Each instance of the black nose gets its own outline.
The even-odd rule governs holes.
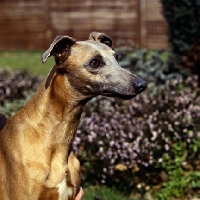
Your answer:
[[[138,77],[133,80],[133,85],[136,92],[138,94],[142,92],[146,89],[147,85],[147,82],[142,79]]]

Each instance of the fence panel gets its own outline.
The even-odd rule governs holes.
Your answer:
[[[92,0],[39,0],[0,0],[0,50],[11,49],[46,49],[55,36],[59,34],[66,34],[71,36],[78,40],[86,40],[91,32],[96,31],[104,32],[113,38],[115,44],[119,39],[127,41],[131,40],[141,47],[151,49],[166,49],[167,45],[166,28],[167,26],[161,13],[161,5],[159,0],[131,0],[104,0],[100,1]]]

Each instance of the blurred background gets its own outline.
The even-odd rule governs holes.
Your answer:
[[[84,40],[88,38],[90,32],[95,31],[103,32],[110,36],[116,42],[119,40],[132,41],[143,48],[154,49],[167,49],[166,24],[165,20],[161,12],[161,2],[158,0],[131,0],[104,0],[100,1],[90,0],[36,0],[0,0],[0,49],[46,49],[56,35],[63,34],[71,36],[78,40]]]
[[[82,185],[84,187],[85,195],[84,199],[93,200],[200,200],[200,0],[105,0],[99,1],[87,0],[0,0],[0,112],[9,117],[16,113],[33,95],[54,64],[53,57],[49,58],[45,64],[41,65],[41,57],[44,51],[49,47],[56,35],[62,34],[71,36],[78,40],[86,40],[92,31],[104,32],[113,39],[115,50],[119,56],[119,65],[143,78],[149,83],[146,90],[135,98],[129,101],[124,101],[114,98],[98,97],[93,99],[87,104],[82,116],[76,135],[74,143],[74,149],[81,163]]]

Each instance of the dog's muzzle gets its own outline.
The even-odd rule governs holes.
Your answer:
[[[147,85],[147,82],[142,79],[138,77],[134,79],[133,82],[133,86],[135,90],[136,93],[138,94],[142,92],[146,89]]]

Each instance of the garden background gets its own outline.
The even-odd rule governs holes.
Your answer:
[[[98,2],[92,1],[68,1],[60,0],[56,3],[50,0],[36,1],[0,1],[0,50],[0,111],[9,117],[19,110],[32,96],[49,70],[53,65],[53,57],[43,65],[39,61],[42,54],[57,34],[67,34],[77,39],[86,39],[91,31],[95,30],[104,32],[114,39],[121,66],[140,76],[149,82],[146,91],[129,101],[122,101],[118,99],[101,97],[94,98],[85,108],[74,142],[74,148],[78,157],[81,162],[82,182],[85,192],[85,199],[143,199],[151,200],[158,199],[200,199],[200,92],[199,88],[200,58],[200,0],[185,0],[175,1],[171,0],[149,1],[145,0],[129,1],[118,1],[110,0]],[[44,16],[42,9],[47,9]]]

